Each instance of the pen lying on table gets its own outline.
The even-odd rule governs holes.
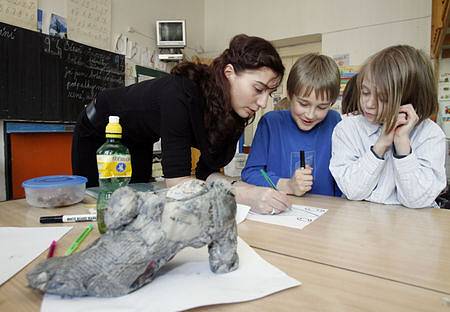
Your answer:
[[[96,214],[84,214],[82,215],[66,215],[48,216],[44,216],[40,217],[40,223],[57,223],[78,222],[87,222],[96,221]]]
[[[54,239],[50,245],[48,253],[47,258],[51,258],[55,255],[54,254],[56,247],[56,242]]]
[[[70,246],[67,250],[64,255],[65,256],[71,255],[79,246],[89,234],[92,230],[93,229],[93,225],[91,224],[89,224],[77,238]]]

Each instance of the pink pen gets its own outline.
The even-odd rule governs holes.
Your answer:
[[[54,254],[56,247],[56,242],[57,241],[53,240],[49,248],[49,252],[48,253],[47,258],[50,258],[54,256]]]

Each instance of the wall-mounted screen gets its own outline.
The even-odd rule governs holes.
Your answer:
[[[166,20],[164,21],[156,21],[157,41],[157,46],[162,47],[182,47],[186,46],[186,41],[185,20]]]

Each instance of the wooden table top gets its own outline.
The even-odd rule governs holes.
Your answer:
[[[343,311],[347,312],[358,311],[394,311],[398,312],[419,311],[450,311],[450,304],[446,303],[450,300],[450,296],[436,292],[392,281],[313,262],[294,258],[266,251],[254,249],[260,256],[280,269],[303,283],[301,286],[288,289],[261,299],[242,303],[202,307],[197,311],[306,311],[310,312],[317,311]]]
[[[243,303],[205,307],[195,310],[204,311],[208,310],[231,311],[239,310],[252,311],[290,311],[294,310],[319,311],[450,311],[449,272],[449,238],[450,216],[448,212],[436,209],[413,210],[392,206],[375,205],[362,202],[354,202],[326,197],[313,196],[306,198],[295,199],[296,203],[330,209],[323,216],[302,230],[297,230],[250,221],[239,224],[239,235],[265,259],[291,276],[301,281],[303,285],[274,294],[261,299]],[[24,200],[12,201],[0,203],[0,226],[60,226],[60,224],[39,225],[39,217],[45,215],[86,213],[94,201],[88,198],[85,202],[69,207],[57,209],[41,209],[28,206]],[[26,274],[36,263],[45,259],[45,252],[0,287],[0,311],[39,311],[42,298],[42,293],[26,287]],[[56,256],[61,255],[75,238],[82,232],[87,223],[70,223],[74,228],[59,241]],[[99,236],[96,228],[83,244],[82,249]]]
[[[445,293],[450,294],[450,210],[442,209],[411,209],[398,206],[376,204],[315,195],[302,198],[292,198],[295,204],[329,209],[326,213],[314,222],[300,230],[257,222],[247,220],[239,226],[239,234],[250,246],[298,258],[396,281]]]

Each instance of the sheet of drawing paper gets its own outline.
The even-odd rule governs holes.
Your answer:
[[[73,227],[0,227],[0,285],[4,283],[37,257],[48,248],[53,240],[58,240],[68,232]]]
[[[263,259],[239,237],[238,240],[239,268],[234,272],[223,274],[215,274],[210,271],[206,246],[199,249],[187,248],[182,251],[161,270],[156,278],[150,283],[138,290],[125,296],[113,298],[97,298],[93,297],[71,298],[63,298],[53,295],[45,295],[41,308],[41,312],[48,312],[101,311],[178,311],[207,305],[247,301],[257,299],[285,289],[300,285],[301,283],[287,275]]]
[[[296,205],[292,205],[289,209],[282,213],[275,215],[267,215],[259,214],[251,212],[248,214],[247,219],[250,220],[272,224],[294,228],[301,229],[318,219],[322,215],[327,212],[327,209],[322,208],[318,208],[306,206]]]
[[[239,204],[237,204],[236,219],[236,223],[239,224],[245,220],[250,210],[250,206]]]

